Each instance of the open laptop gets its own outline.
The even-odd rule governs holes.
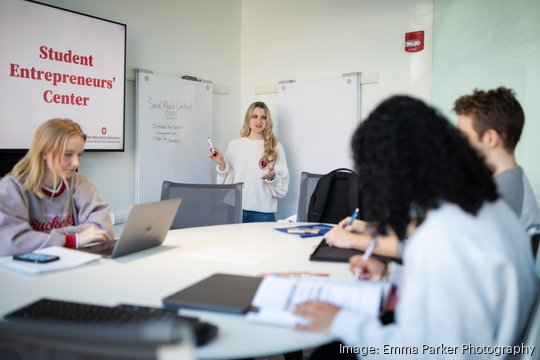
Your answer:
[[[99,254],[105,257],[114,258],[157,246],[162,244],[176,214],[180,206],[181,198],[176,198],[162,201],[134,205],[130,210],[122,231],[119,238],[114,241],[108,241],[80,248],[79,250]]]

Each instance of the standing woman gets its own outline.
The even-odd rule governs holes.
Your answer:
[[[93,241],[111,240],[114,236],[109,211],[110,205],[101,200],[96,187],[83,176],[75,172],[80,164],[80,158],[84,150],[86,136],[77,123],[67,119],[52,119],[42,124],[36,131],[29,151],[14,167],[11,173],[0,180],[0,226],[2,233],[0,240],[0,255],[11,255],[52,246],[63,246],[71,248],[77,248]]]
[[[248,108],[245,115],[245,121],[240,133],[241,137],[230,142],[224,157],[220,151],[215,149],[210,158],[217,163],[217,183],[222,184],[244,182],[243,197],[243,222],[260,222],[275,221],[275,213],[277,209],[277,199],[282,198],[287,194],[289,179],[288,171],[284,149],[273,133],[273,125],[268,107],[262,102],[254,102]]]

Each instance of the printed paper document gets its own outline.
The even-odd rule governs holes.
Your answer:
[[[309,300],[318,300],[334,304],[340,307],[378,316],[384,289],[386,286],[386,282],[377,282],[348,279],[341,279],[322,277],[291,277],[267,276],[262,281],[251,304],[259,311],[248,313],[248,320],[286,326],[293,326],[297,324],[305,324],[307,320],[294,314],[294,309],[297,304]]]

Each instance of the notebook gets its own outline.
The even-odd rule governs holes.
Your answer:
[[[216,273],[190,286],[164,298],[162,301],[165,308],[175,309],[188,308],[219,311],[231,313],[242,314],[246,313],[251,309],[251,305],[253,298],[262,279],[261,277]]]
[[[162,244],[176,214],[181,202],[181,198],[176,198],[162,201],[134,205],[130,210],[122,231],[118,239],[80,248],[79,250],[101,255],[105,257],[115,258],[157,246]]]

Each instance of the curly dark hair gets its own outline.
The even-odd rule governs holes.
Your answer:
[[[524,112],[520,104],[517,100],[512,90],[502,87],[496,89],[487,91],[479,90],[474,90],[473,94],[460,97],[455,102],[453,110],[459,115],[471,116],[474,120],[472,124],[475,131],[480,139],[487,130],[494,129],[500,136],[506,150],[513,152],[520,138],[524,126],[525,118]]]
[[[441,114],[420,100],[405,96],[394,96],[382,102],[356,130],[352,139],[352,148],[355,165],[359,175],[359,190],[362,196],[362,207],[365,218],[373,222],[379,230],[391,228],[401,240],[405,237],[407,224],[416,217],[421,221],[423,216],[427,211],[438,207],[441,201],[453,203],[459,206],[468,213],[476,214],[484,201],[494,201],[498,197],[491,173],[484,160],[469,144],[466,138]]]

